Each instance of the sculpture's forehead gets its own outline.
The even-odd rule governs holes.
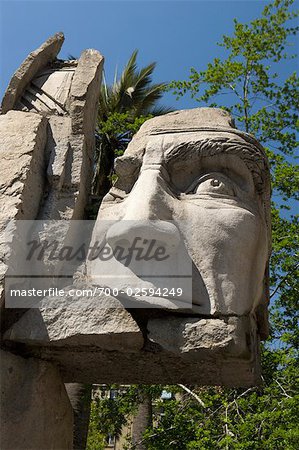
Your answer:
[[[134,165],[134,160],[147,164],[169,163],[175,161],[191,161],[195,158],[211,155],[211,148],[219,143],[230,143],[236,147],[240,148],[247,142],[241,137],[233,133],[223,132],[202,131],[200,132],[162,133],[145,136],[140,139],[133,140],[122,159],[128,158]],[[218,146],[217,154],[221,153],[225,154],[225,147]]]
[[[241,148],[245,142],[242,138],[231,133],[217,132],[218,133],[208,132],[188,132],[184,133],[171,133],[147,136],[149,137],[145,142],[143,157],[143,164],[162,163],[167,163],[183,161],[191,163],[193,159],[212,155],[212,148],[219,143],[218,151],[214,154],[225,154],[226,147],[221,147],[220,143],[234,143],[235,146]]]
[[[258,193],[263,191],[270,192],[269,171],[266,157],[263,149],[251,136],[247,135],[243,138],[244,133],[241,133],[236,130],[196,130],[198,131],[182,130],[184,131],[161,132],[137,134],[130,143],[124,155],[116,160],[116,171],[118,175],[127,177],[131,175],[134,178],[142,166],[149,165],[163,165],[167,166],[171,174],[173,167],[182,164],[186,166],[200,165],[203,158],[211,158],[216,162],[228,168],[231,166],[245,166],[253,178]]]

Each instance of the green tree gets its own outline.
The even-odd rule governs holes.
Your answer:
[[[114,385],[106,385],[104,391],[115,394],[113,396],[109,395],[104,398],[98,395],[95,395],[92,403],[91,416],[87,446],[87,450],[93,450],[93,446],[98,436],[99,444],[104,443],[107,436],[113,436],[117,439],[123,434],[125,425],[132,429],[132,435],[126,436],[127,448],[131,448],[132,444],[135,450],[143,448],[142,443],[142,435],[145,430],[152,423],[152,400],[159,397],[163,388],[162,386],[152,386],[138,385],[124,386],[112,384]]]
[[[140,69],[137,66],[137,58],[138,52],[136,49],[132,54],[119,78],[116,76],[112,85],[106,85],[105,79],[101,88],[96,136],[97,136],[96,167],[93,183],[93,194],[97,195],[101,197],[107,192],[111,184],[111,176],[113,167],[114,157],[122,155],[132,137],[138,130],[144,121],[151,117],[169,112],[172,110],[158,104],[159,100],[161,99],[167,83],[160,83],[156,84],[152,82],[153,73],[156,66],[154,62]]]

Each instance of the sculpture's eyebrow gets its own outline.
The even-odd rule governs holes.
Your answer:
[[[195,142],[189,142],[181,143],[177,145],[175,144],[170,147],[164,151],[164,156],[165,162],[170,164],[176,162],[182,162],[195,159],[200,159],[202,155],[198,147],[198,142],[194,141]]]
[[[268,164],[265,155],[261,150],[261,149],[248,142],[229,137],[220,136],[213,138],[209,137],[203,139],[186,142],[182,142],[177,145],[173,144],[167,149],[165,149],[165,160],[166,164],[172,164],[180,162],[193,162],[202,158],[216,156],[222,154],[235,155],[244,161],[245,164],[251,173],[257,192],[259,193],[263,192],[268,184],[267,176],[268,172]]]

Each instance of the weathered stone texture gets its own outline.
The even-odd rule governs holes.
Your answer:
[[[82,219],[88,200],[91,184],[93,168],[93,156],[95,143],[94,132],[103,61],[103,57],[95,50],[87,50],[82,53],[77,65],[73,67],[73,76],[65,81],[68,85],[68,98],[64,103],[66,108],[62,116],[57,110],[54,114],[48,111],[49,123],[49,132],[47,150],[50,159],[47,171],[49,186],[49,190],[42,209],[39,215],[39,219]],[[51,92],[51,84],[48,88],[47,95],[54,96],[56,91]],[[62,62],[56,71],[59,72],[63,66]],[[56,75],[55,70],[50,76]],[[68,62],[64,63],[68,69]]]
[[[1,404],[0,415],[1,427],[0,444],[1,450],[72,450],[72,430],[73,416],[71,406],[59,373],[55,366],[43,361],[31,358],[26,359],[1,350]]]
[[[78,62],[71,87],[70,94],[71,99],[70,114],[72,117],[72,129],[74,134],[86,134],[94,132],[95,126],[99,89],[104,59],[97,50],[89,49],[83,52]]]
[[[109,350],[123,351],[128,347],[137,351],[143,346],[143,339],[139,328],[126,310],[122,309],[122,314],[115,314],[112,323],[113,309],[106,315],[97,315],[93,308],[84,307],[71,312],[61,307],[43,310],[31,309],[22,317],[26,309],[4,309],[3,281],[7,270],[7,263],[14,274],[18,275],[18,255],[26,244],[24,226],[19,234],[19,219],[39,219],[40,234],[49,238],[58,237],[60,242],[72,245],[71,219],[83,219],[91,186],[95,140],[94,133],[103,62],[103,58],[96,50],[86,50],[78,61],[61,61],[56,59],[64,39],[63,33],[58,33],[29,55],[13,76],[3,99],[0,120],[1,143],[0,154],[0,207],[0,246],[1,262],[0,271],[2,332],[21,317],[24,327],[20,335],[29,334],[29,340],[58,347],[67,343],[68,348],[99,346]],[[72,411],[59,373],[55,366],[38,359],[24,359],[6,352],[1,358],[2,405],[1,410],[1,449],[22,450],[66,450],[72,448]],[[45,267],[45,272],[49,275],[60,270],[60,265],[53,263]],[[10,228],[10,235],[4,233],[6,222],[11,219],[17,219]],[[62,218],[64,226],[58,225]],[[123,338],[126,331],[127,340]]]
[[[45,298],[42,303],[45,307],[31,309],[5,334],[4,339],[11,341],[24,343],[35,346],[59,346],[65,350],[75,348],[86,349],[90,346],[109,351],[121,351],[135,352],[142,349],[144,341],[141,330],[128,311],[124,309],[119,301],[113,298],[101,298],[101,308],[95,299],[72,297],[65,306],[61,306],[62,298]]]
[[[249,358],[252,350],[249,344],[251,340],[249,334],[256,331],[254,325],[250,319],[246,317],[239,318],[233,317],[214,319],[206,319],[172,317],[168,318],[152,319],[147,324],[149,341],[155,343],[165,350],[175,354],[182,354],[184,357],[197,358],[200,353],[207,351],[207,355],[218,354],[228,355],[236,357]]]
[[[2,308],[4,300],[3,283],[3,279],[7,269],[7,265],[11,250],[6,229],[7,222],[11,220],[24,220],[35,219],[41,202],[44,187],[45,155],[44,149],[47,137],[47,120],[42,116],[35,114],[16,111],[10,111],[5,115],[0,115],[0,131],[1,137],[0,156],[1,160],[0,169],[0,251],[1,255],[0,270],[0,295],[1,299],[0,303]]]
[[[103,58],[96,50],[86,50],[78,61],[60,61],[55,59],[65,38],[59,33],[49,39],[38,49],[30,54],[13,77],[4,98],[0,123],[2,139],[1,148],[0,222],[2,229],[8,219],[57,220],[83,219],[92,182],[94,148],[95,144],[94,127],[97,114],[97,105],[100,88]],[[2,261],[7,260],[8,248],[1,237],[0,246]],[[6,266],[0,267],[1,303],[3,303],[3,277],[6,271]],[[59,238],[62,244],[66,238],[69,227],[60,228]],[[45,224],[44,230],[51,238],[53,229],[49,224]],[[15,240],[14,232],[11,240]]]
[[[27,85],[37,73],[49,63],[54,60],[59,52],[64,41],[64,37],[63,33],[58,33],[51,37],[41,46],[36,50],[30,53],[15,73],[12,78],[3,98],[2,103],[1,110],[3,114],[14,108],[15,104],[19,99],[23,91]]]
[[[51,186],[55,187],[57,190],[61,191],[63,187],[70,186],[71,182],[70,178],[71,174],[71,167],[70,154],[71,152],[69,139],[71,132],[71,119],[68,117],[63,117],[54,115],[49,117],[50,131],[48,138],[47,151],[49,159],[47,170],[47,177]]]
[[[47,359],[60,365],[64,382],[103,383],[189,383],[231,386],[250,386],[259,382],[259,368],[258,345],[254,320],[247,317],[239,318],[235,317],[212,319],[203,319],[194,317],[182,317],[172,314],[162,317],[153,317],[147,321],[135,322],[139,312],[134,311],[134,317],[122,307],[118,300],[106,298],[101,308],[97,308],[84,300],[84,306],[74,298],[68,308],[52,307],[29,310],[5,335],[5,340],[24,344],[25,354]]]
[[[76,198],[78,207],[74,212],[74,218],[78,219],[82,217],[79,206],[83,210],[88,201],[88,196],[91,186],[94,160],[95,138],[94,133],[97,116],[97,110],[104,58],[98,51],[90,49],[84,51],[79,59],[78,64],[71,87],[70,94],[70,114],[72,121],[72,131],[71,146],[73,150],[72,183],[77,184],[78,193]],[[82,153],[81,158],[78,158],[78,152],[79,148]]]
[[[115,351],[103,350],[95,346],[73,348],[41,347],[25,346],[24,351],[29,355],[33,355],[59,364],[64,383],[102,383],[109,384],[113,383],[128,384],[172,384],[179,383],[188,384],[233,387],[247,387],[261,384],[258,351],[257,345],[253,350],[251,358],[230,357],[224,349],[222,354],[212,351],[208,357],[209,350],[198,348],[196,357],[165,351],[149,344],[142,350],[137,352],[125,351]]]
[[[44,151],[47,135],[47,120],[42,116],[35,114],[16,111],[10,111],[5,115],[0,115],[0,122],[1,143],[0,152],[1,163],[0,170],[0,197],[1,211],[0,221],[2,221],[16,218],[25,220],[35,218],[38,210],[43,191],[44,185],[45,156]]]

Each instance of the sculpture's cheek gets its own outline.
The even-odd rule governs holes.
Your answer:
[[[98,216],[98,220],[107,220],[111,221],[120,220],[124,217],[124,212],[123,201],[116,201],[114,202],[103,202],[101,205]]]
[[[267,257],[266,244],[266,230],[261,218],[245,209],[235,206],[230,208],[229,206],[214,208],[184,203],[180,217],[184,239],[190,255],[205,284],[210,297],[211,313],[215,312],[239,314],[245,314],[252,310],[257,301],[262,289],[263,278]]]

